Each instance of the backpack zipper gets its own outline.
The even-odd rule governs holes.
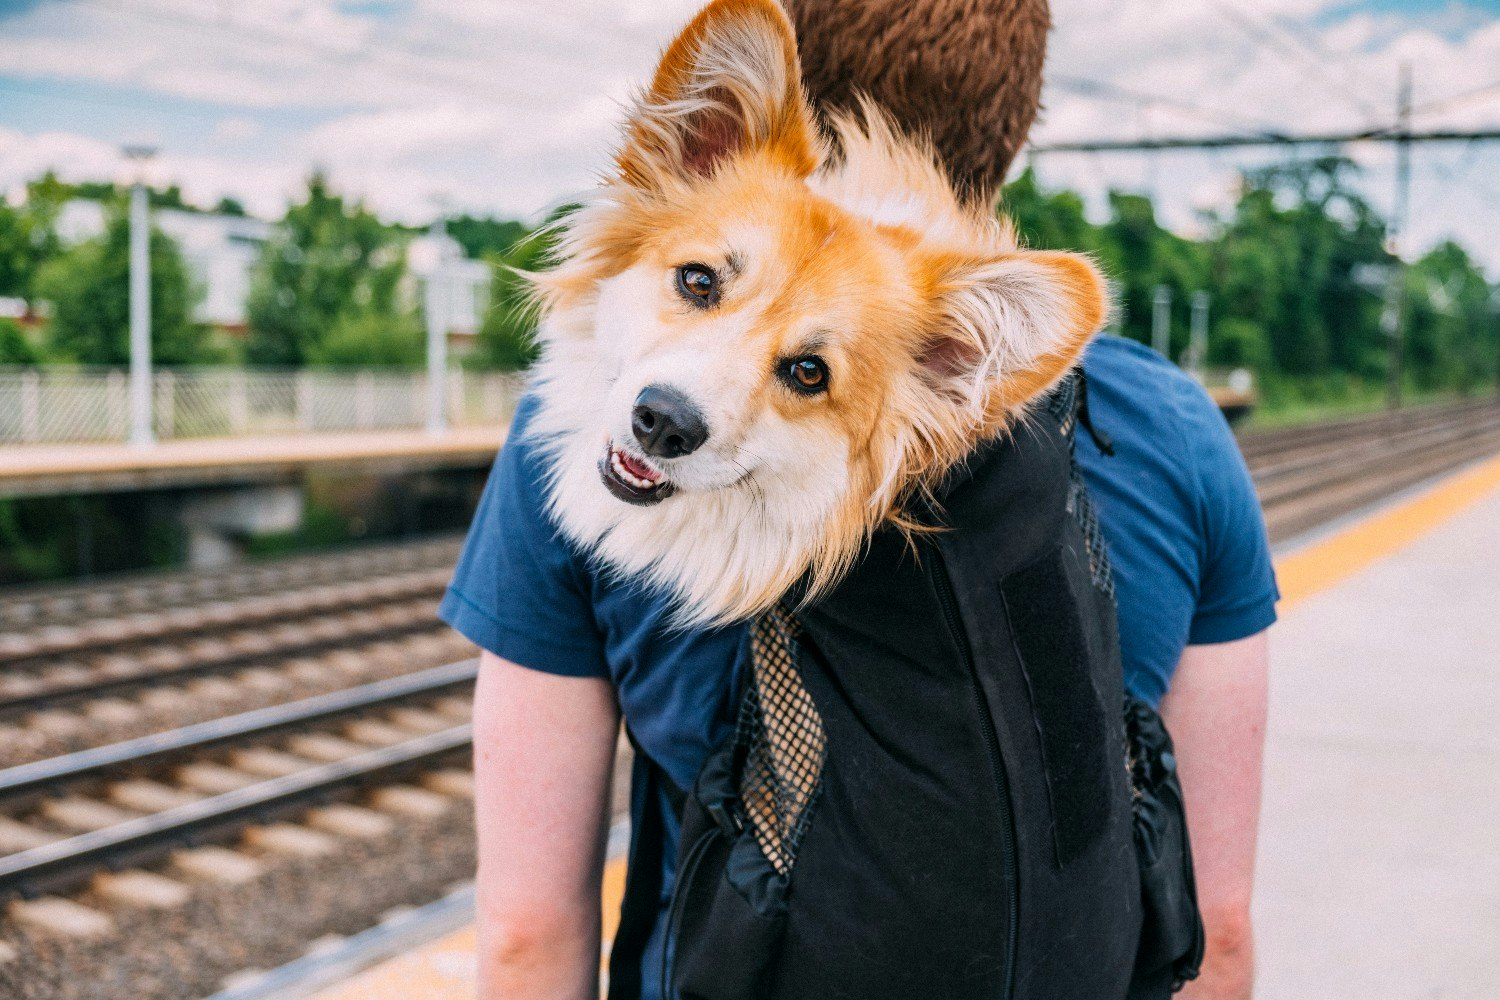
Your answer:
[[[948,577],[944,558],[936,545],[930,545],[933,556],[933,579],[946,624],[964,662],[968,669],[977,706],[984,725],[984,736],[992,767],[992,774],[1000,800],[1002,815],[1002,861],[1005,873],[1008,914],[1008,933],[1001,1000],[1010,1000],[1013,993],[1018,931],[1019,904],[1015,820],[996,728],[969,644],[962,626],[951,582]]]

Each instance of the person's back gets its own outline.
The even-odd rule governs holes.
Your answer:
[[[542,457],[527,432],[537,404],[528,397],[490,481],[443,616],[488,651],[475,707],[481,843],[481,967],[488,996],[591,996],[598,953],[598,863],[616,724],[621,714],[641,751],[632,792],[635,847],[655,838],[655,854],[666,859],[661,891],[670,889],[677,819],[650,775],[653,762],[680,787],[690,786],[705,756],[730,732],[734,678],[743,661],[744,630],[673,631],[669,598],[602,571],[562,538],[545,509],[547,481]],[[1219,669],[1232,640],[1255,635],[1273,618],[1274,588],[1252,489],[1227,430],[1204,394],[1168,364],[1138,346],[1102,337],[1085,356],[1094,422],[1117,440],[1116,457],[1107,459],[1083,436],[1078,451],[1116,567],[1127,686],[1154,704],[1180,663],[1209,684],[1173,684],[1209,705],[1190,700],[1175,728],[1189,788],[1189,804],[1212,937],[1216,886],[1224,885],[1225,913],[1238,914],[1249,898],[1243,827],[1254,806],[1243,785],[1259,757],[1246,751],[1226,781],[1221,762],[1201,763],[1207,752],[1194,724],[1212,717],[1214,736],[1230,747],[1255,736],[1254,668]],[[1225,696],[1211,684],[1227,677],[1251,684],[1249,696],[1237,688],[1239,716],[1214,708]],[[643,965],[659,963],[660,925],[650,928]],[[1232,803],[1192,780],[1199,768],[1232,795]],[[1213,809],[1209,827],[1191,815],[1195,801]],[[655,995],[647,974],[643,996]]]

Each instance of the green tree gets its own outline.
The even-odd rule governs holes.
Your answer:
[[[476,259],[492,258],[507,253],[519,241],[528,235],[529,229],[519,221],[467,215],[460,215],[448,219],[446,226],[446,233],[461,246],[466,256]]]
[[[1042,191],[1029,170],[1006,189],[1004,206],[1027,246],[1091,251],[1111,278],[1125,311],[1123,332],[1140,340],[1149,338],[1153,288],[1163,283],[1173,290],[1173,353],[1180,352],[1187,336],[1190,293],[1202,288],[1212,293],[1209,364],[1250,367],[1262,376],[1263,383],[1309,396],[1374,390],[1384,378],[1388,363],[1381,321],[1387,280],[1395,261],[1386,249],[1386,224],[1355,188],[1356,166],[1340,156],[1282,163],[1244,176],[1239,196],[1230,212],[1203,219],[1209,235],[1194,241],[1176,235],[1159,225],[1148,197],[1112,191],[1107,220],[1091,224],[1075,194]],[[1407,379],[1420,389],[1464,388],[1494,375],[1496,365],[1494,289],[1460,247],[1450,244],[1435,249],[1410,267],[1405,288],[1408,320]]]
[[[1087,220],[1083,198],[1071,191],[1046,192],[1041,188],[1033,170],[1029,168],[1003,189],[1001,212],[1012,223],[1022,244],[1033,249],[1067,250],[1096,253],[1100,250],[1101,238],[1099,229]]]
[[[482,366],[510,371],[524,369],[536,359],[539,349],[536,339],[537,312],[531,296],[531,286],[527,273],[541,270],[548,264],[554,241],[550,237],[550,230],[543,230],[517,241],[505,252],[491,258],[493,270],[490,305],[476,339],[475,360]]]
[[[1207,287],[1209,268],[1204,246],[1179,236],[1159,224],[1151,200],[1143,195],[1111,191],[1109,198],[1111,218],[1101,227],[1099,257],[1116,283],[1122,312],[1120,333],[1145,343],[1151,342],[1155,289],[1165,285],[1171,292],[1170,354],[1176,358],[1187,346],[1191,293]]]
[[[55,174],[49,172],[27,185],[25,200],[19,206],[13,206],[0,197],[0,295],[21,298],[30,302],[36,297],[36,278],[41,269],[62,251],[56,231],[56,220],[62,205],[69,196],[69,187],[57,179]]]
[[[1429,252],[1409,267],[1406,276],[1407,323],[1405,341],[1406,368],[1417,388],[1429,390],[1452,389],[1467,393],[1479,385],[1494,380],[1499,362],[1500,317],[1494,312],[1496,290],[1489,285],[1482,272],[1462,247],[1449,240]]]
[[[1357,170],[1351,161],[1338,157],[1324,157],[1280,165],[1247,175],[1233,214],[1223,222],[1214,250],[1219,316],[1262,326],[1275,368],[1288,375],[1309,378],[1337,373],[1377,379],[1384,370],[1383,340],[1379,330],[1380,292],[1360,282],[1361,273],[1378,273],[1393,261],[1384,248],[1385,224],[1350,184]]]
[[[112,207],[102,236],[72,247],[46,266],[37,280],[41,295],[52,302],[53,314],[49,329],[49,353],[61,360],[100,365],[122,365],[129,360],[129,221],[122,205]],[[192,315],[196,296],[185,261],[174,240],[153,227],[149,241],[152,355],[156,363],[166,365],[209,363],[221,359],[222,352]]]
[[[425,331],[417,316],[410,312],[385,313],[369,310],[341,314],[334,322],[321,341],[311,347],[307,359],[313,366],[338,368],[347,367],[417,368],[425,362]]]
[[[309,178],[306,199],[290,207],[276,237],[267,243],[257,266],[247,304],[249,332],[245,347],[246,360],[253,364],[295,366],[308,363],[339,322],[349,315],[371,313],[394,314],[404,263],[391,231],[360,203],[350,203],[331,190],[326,176],[316,173]]]
[[[42,361],[41,353],[27,337],[21,325],[14,320],[7,317],[0,317],[0,365],[18,365],[29,366],[38,364]]]

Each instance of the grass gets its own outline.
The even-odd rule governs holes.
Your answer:
[[[1257,408],[1237,426],[1237,430],[1254,430],[1291,427],[1377,413],[1387,408],[1383,384],[1346,384],[1316,387],[1297,386],[1267,387]],[[1418,391],[1408,385],[1402,396],[1402,407],[1419,407],[1479,398],[1496,390],[1483,385],[1467,395],[1452,389]]]

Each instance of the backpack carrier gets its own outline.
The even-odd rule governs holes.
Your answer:
[[[1164,997],[1196,971],[1203,943],[1170,741],[1152,709],[1123,696],[1112,579],[1098,523],[1073,457],[1075,427],[1088,418],[1081,374],[1072,376],[1007,437],[985,447],[944,487],[941,507],[924,518],[946,529],[907,540],[893,529],[877,532],[859,563],[833,590],[810,606],[779,605],[753,623],[736,732],[707,762],[683,806],[676,882],[666,920],[662,996],[692,1000],[1141,1000]],[[640,953],[658,910],[660,865],[635,856],[611,964],[612,999],[640,996]]]

